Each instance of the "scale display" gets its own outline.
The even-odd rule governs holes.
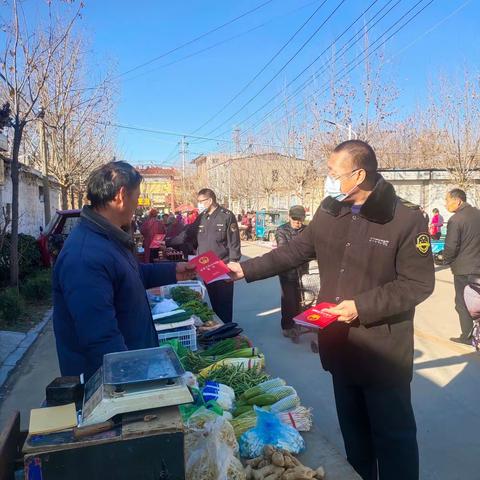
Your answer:
[[[175,378],[183,375],[184,370],[175,352],[171,346],[164,346],[166,347],[153,348],[124,352],[112,353],[104,356],[103,365],[103,383],[111,385],[122,385]]]
[[[81,426],[85,426],[106,421],[119,414],[187,403],[191,403],[193,399],[189,390],[181,381],[184,370],[175,352],[171,346],[113,353],[104,356],[103,366],[88,380],[85,386]]]

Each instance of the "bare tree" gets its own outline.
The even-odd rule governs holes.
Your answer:
[[[108,75],[94,87],[86,88],[86,79],[91,77],[86,67],[86,47],[80,36],[70,33],[52,58],[51,65],[51,74],[41,95],[41,102],[45,109],[45,121],[49,136],[49,173],[57,179],[61,187],[62,208],[68,208],[68,194],[71,189],[71,204],[74,198],[73,190],[79,190],[92,168],[112,158],[113,154],[111,131],[107,126],[113,113],[113,84]]]
[[[18,0],[12,0],[11,6],[12,12],[10,22],[4,26],[6,38],[0,70],[0,78],[3,82],[2,96],[11,106],[13,137],[11,157],[12,199],[11,227],[10,280],[12,286],[18,286],[18,235],[19,213],[19,156],[23,133],[26,125],[31,122],[36,120],[36,113],[41,93],[44,89],[51,70],[51,61],[57,50],[62,45],[80,14],[82,4],[77,8],[64,28],[57,30],[54,24],[50,3],[48,7],[50,14],[47,26],[41,27],[34,31],[30,31],[26,23],[22,21],[19,9]]]
[[[458,80],[453,78],[441,78],[433,89],[428,112],[433,134],[430,142],[436,144],[437,151],[441,152],[436,163],[441,162],[450,172],[455,183],[461,187],[466,188],[471,182],[472,172],[480,167],[480,75],[471,73],[465,69],[462,79]]]

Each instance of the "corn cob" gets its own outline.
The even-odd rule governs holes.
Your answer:
[[[293,409],[300,405],[300,400],[297,394],[293,394],[283,398],[272,405],[271,404],[270,411],[273,413],[278,413],[284,411]]]
[[[277,387],[270,389],[265,393],[248,399],[247,402],[250,405],[262,406],[271,405],[284,398],[297,392],[292,388],[294,387],[284,386],[281,387]]]
[[[286,385],[286,383],[283,379],[279,378],[274,378],[261,383],[256,386],[249,389],[245,391],[241,398],[247,400],[258,395],[265,393],[270,389],[276,387],[280,387]]]

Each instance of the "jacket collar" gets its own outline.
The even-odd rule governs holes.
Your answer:
[[[299,233],[303,231],[306,227],[306,225],[302,224],[302,225],[299,229],[295,229],[291,226],[289,222],[288,222],[284,224],[279,228],[282,228],[291,232],[292,233]]]
[[[124,247],[130,250],[134,248],[134,243],[129,233],[122,230],[112,224],[105,218],[97,213],[91,206],[88,205],[83,207],[80,216],[91,224],[93,224],[96,228],[98,230],[109,238],[119,243]]]
[[[375,223],[384,224],[392,220],[394,216],[397,199],[395,191],[392,185],[388,182],[379,174],[378,174],[376,183],[374,189],[360,209],[359,215],[367,220]],[[335,217],[343,215],[350,212],[350,207],[347,203],[341,202],[329,196],[321,202],[321,210]]]

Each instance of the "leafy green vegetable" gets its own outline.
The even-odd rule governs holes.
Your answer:
[[[190,301],[195,300],[201,300],[201,294],[198,292],[188,287],[182,286],[173,287],[170,291],[171,298],[176,302],[181,305]]]
[[[200,318],[204,322],[206,322],[213,319],[214,312],[208,307],[207,303],[203,302],[199,300],[191,300],[187,302],[180,305],[184,309],[194,315]]]

